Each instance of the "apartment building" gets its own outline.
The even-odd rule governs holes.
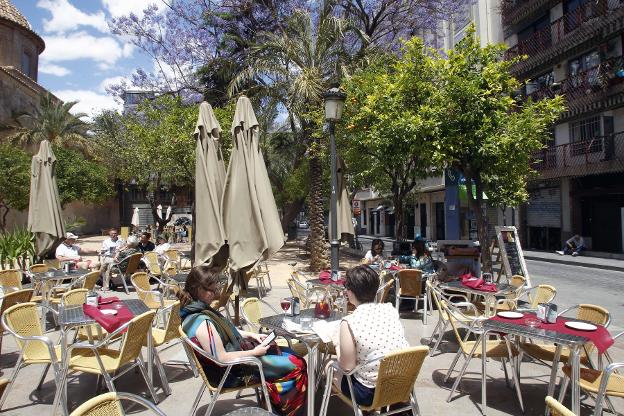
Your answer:
[[[622,254],[624,243],[624,84],[623,46],[624,20],[624,0],[503,0],[500,6],[505,42],[509,47],[506,58],[524,55],[528,58],[513,65],[513,74],[524,82],[522,93],[527,100],[537,100],[557,94],[564,94],[568,108],[552,131],[549,147],[535,154],[535,166],[540,176],[529,184],[530,200],[522,209],[521,222],[526,248],[558,250],[566,238],[577,233],[583,235],[590,250]]]

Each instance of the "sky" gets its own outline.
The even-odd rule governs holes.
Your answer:
[[[128,76],[138,67],[149,69],[153,68],[152,60],[128,42],[110,32],[108,25],[109,19],[133,12],[139,16],[148,4],[155,3],[155,0],[11,0],[30,23],[34,31],[42,37],[46,45],[44,52],[39,57],[38,83],[64,101],[79,101],[74,108],[75,112],[83,112],[91,116],[105,109],[120,109],[121,104],[105,92],[106,86]]]

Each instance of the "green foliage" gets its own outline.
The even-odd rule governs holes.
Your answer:
[[[527,200],[526,181],[534,172],[531,166],[531,154],[544,147],[551,127],[564,109],[564,102],[561,96],[536,102],[524,102],[513,97],[520,84],[510,73],[510,67],[515,61],[503,61],[504,45],[492,45],[481,48],[472,28],[464,39],[453,50],[448,52],[448,59],[436,59],[436,87],[432,102],[430,118],[436,120],[437,138],[435,142],[434,163],[440,166],[454,166],[468,178],[472,178],[487,194],[490,202],[502,206],[515,206]]]
[[[85,218],[78,216],[74,216],[66,218],[65,217],[64,223],[66,232],[71,232],[75,233],[87,224],[87,222]]]
[[[0,217],[0,228],[5,229],[4,216],[10,209],[23,210],[27,208],[29,203],[29,194],[31,157],[24,151],[16,147],[9,145],[0,145],[0,172],[3,172],[0,176],[0,208],[2,217]]]
[[[32,265],[35,254],[35,238],[33,233],[23,228],[19,228],[9,232],[0,233],[0,265],[4,268],[12,268],[17,266],[21,269],[25,269],[27,262]]]
[[[58,146],[53,146],[53,150],[57,159],[56,177],[61,203],[63,205],[73,201],[79,201],[87,203],[100,203],[105,201],[109,198],[114,195],[114,191],[107,168],[101,164],[87,158],[79,152],[75,150],[66,149]]]

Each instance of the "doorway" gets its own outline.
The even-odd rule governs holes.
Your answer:
[[[434,204],[435,214],[435,230],[436,228],[435,238],[438,240],[445,240],[445,217],[444,202],[439,202]]]

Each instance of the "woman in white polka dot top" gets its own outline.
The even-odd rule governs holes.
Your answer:
[[[409,346],[405,336],[404,328],[394,307],[388,303],[382,304],[374,303],[374,299],[380,283],[377,273],[367,265],[360,265],[347,271],[346,275],[345,286],[348,299],[356,308],[354,312],[343,319],[341,323],[337,340],[337,348],[338,364],[345,370],[351,370],[359,364]],[[379,361],[363,367],[355,373],[352,382],[356,402],[362,405],[371,405],[374,394],[374,389],[376,385]],[[350,396],[346,377],[333,380],[346,396]]]

